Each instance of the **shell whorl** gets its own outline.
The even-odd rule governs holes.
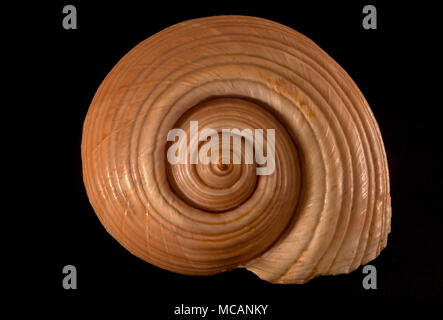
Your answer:
[[[384,147],[377,124],[365,99],[355,83],[338,64],[308,38],[289,28],[265,19],[241,16],[219,16],[186,21],[170,27],[143,41],[122,58],[99,87],[89,109],[83,128],[82,149],[83,176],[87,193],[95,212],[106,229],[121,245],[140,258],[164,269],[186,274],[209,275],[244,266],[266,281],[284,283],[303,283],[318,275],[347,273],[375,258],[387,244],[391,214],[388,172]],[[167,161],[168,131],[178,127],[189,133],[190,120],[198,120],[200,132],[208,127],[218,132],[224,128],[275,129],[275,171],[269,175],[256,175],[257,164],[171,164]]]

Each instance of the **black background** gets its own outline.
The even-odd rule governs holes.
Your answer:
[[[336,308],[346,308],[350,302],[384,301],[406,298],[442,297],[443,285],[441,195],[443,180],[439,166],[443,161],[437,101],[428,98],[429,92],[438,88],[428,75],[437,72],[427,65],[435,53],[423,46],[438,39],[431,15],[436,8],[395,4],[388,6],[382,1],[339,3],[308,1],[231,2],[209,1],[204,3],[186,2],[153,1],[109,3],[92,3],[84,1],[63,1],[37,5],[41,14],[37,29],[28,32],[35,56],[35,85],[41,98],[38,115],[41,119],[44,146],[34,146],[41,161],[44,183],[32,186],[40,195],[33,204],[42,209],[28,221],[33,231],[29,251],[36,255],[25,255],[29,265],[37,266],[38,285],[34,286],[34,300],[47,301],[40,306],[61,305],[70,310],[91,304],[100,311],[122,307],[143,313],[147,319],[172,319],[174,307],[182,304],[215,307],[219,304],[270,304],[268,318],[282,319],[288,315],[297,315],[296,310],[309,307],[313,316],[322,311],[322,304],[330,299],[340,301]],[[221,14],[239,14],[264,17],[289,26],[311,38],[345,69],[358,85],[368,101],[379,124],[387,153],[391,182],[392,210],[392,228],[387,247],[372,263],[378,270],[378,290],[364,290],[362,286],[362,267],[347,275],[319,277],[303,285],[276,285],[265,282],[244,269],[209,277],[195,277],[176,274],[157,268],[133,256],[108,235],[89,204],[82,180],[80,149],[82,126],[90,103],[101,82],[120,58],[141,41],[172,24],[193,18]],[[378,12],[378,30],[362,29],[362,9],[365,4],[374,4]],[[64,290],[62,286],[62,267],[68,264],[76,266],[78,273],[78,290]],[[62,9],[68,3],[77,7],[78,30],[64,30],[62,26]],[[186,316],[175,319],[192,319]]]

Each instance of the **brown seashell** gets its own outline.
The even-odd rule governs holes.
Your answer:
[[[266,281],[280,283],[303,283],[319,275],[347,273],[375,258],[386,245],[391,216],[388,169],[383,143],[377,124],[363,95],[347,73],[330,57],[307,37],[287,27],[265,19],[242,16],[217,16],[186,21],[170,27],[146,39],[122,58],[102,83],[91,104],[83,127],[82,156],[84,181],[91,204],[104,227],[118,242],[136,256],[162,268],[183,274],[209,275],[244,266]],[[240,154],[241,164],[170,164],[167,160],[167,151],[172,143],[167,141],[168,131],[177,127],[189,133],[190,120],[199,120],[199,132],[206,128],[221,129],[275,129],[275,171],[268,175],[257,175],[258,162],[245,163],[246,151]]]

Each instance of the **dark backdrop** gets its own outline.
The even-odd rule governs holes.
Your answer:
[[[321,311],[324,303],[332,299],[340,302],[336,307],[340,309],[349,305],[349,301],[361,302],[389,300],[406,297],[441,297],[443,288],[441,193],[443,185],[440,165],[443,159],[439,141],[441,137],[437,102],[429,98],[429,92],[439,88],[427,75],[437,72],[426,63],[436,54],[422,46],[438,39],[431,16],[435,8],[425,6],[387,5],[382,1],[340,3],[295,1],[235,2],[208,1],[204,3],[158,1],[89,3],[85,1],[65,1],[37,5],[42,14],[37,27],[29,31],[32,50],[41,58],[36,62],[35,84],[44,100],[38,100],[45,147],[38,147],[36,153],[42,159],[45,182],[34,187],[42,194],[36,201],[37,213],[28,221],[32,229],[38,230],[30,241],[32,256],[26,257],[29,265],[37,266],[35,296],[50,304],[65,305],[69,311],[92,303],[100,310],[131,306],[147,318],[160,319],[173,318],[174,307],[182,304],[215,306],[219,304],[269,304],[270,318],[282,319],[284,315],[297,315],[299,309],[309,307],[313,315]],[[264,17],[289,26],[311,38],[345,69],[358,85],[368,101],[379,124],[384,141],[390,169],[392,205],[392,228],[387,247],[372,263],[378,270],[378,290],[364,290],[362,286],[362,267],[348,275],[319,277],[303,285],[276,285],[265,282],[246,270],[237,270],[210,277],[195,277],[176,274],[155,267],[133,256],[108,235],[96,217],[86,195],[82,180],[80,148],[83,121],[95,92],[106,75],[122,56],[141,41],[168,26],[187,19],[220,14],[240,14]],[[362,7],[368,3],[376,5],[378,13],[378,30],[362,29]],[[76,265],[78,273],[78,290],[64,290],[62,286],[62,267],[68,264]],[[62,7],[67,4],[76,5],[78,15],[78,30],[62,29]]]

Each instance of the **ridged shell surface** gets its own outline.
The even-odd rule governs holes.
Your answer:
[[[239,267],[245,267],[267,281],[279,283],[303,283],[318,275],[347,273],[375,258],[387,244],[391,215],[388,171],[383,143],[377,124],[363,95],[347,73],[310,39],[283,25],[260,18],[241,16],[217,16],[186,21],[170,27],[146,39],[124,56],[106,77],[94,96],[84,124],[82,142],[83,175],[87,193],[96,214],[108,232],[124,247],[138,257],[161,268],[184,274],[211,275]],[[198,130],[213,129],[220,133],[223,129],[275,129],[275,169],[271,175],[256,175],[262,163],[246,163],[244,151],[237,155],[242,161],[238,164],[171,164],[166,156],[172,142],[167,140],[168,132],[176,127],[191,135],[190,121],[198,121]],[[204,142],[197,145],[198,150],[205,147]],[[269,137],[264,133],[263,146]]]

